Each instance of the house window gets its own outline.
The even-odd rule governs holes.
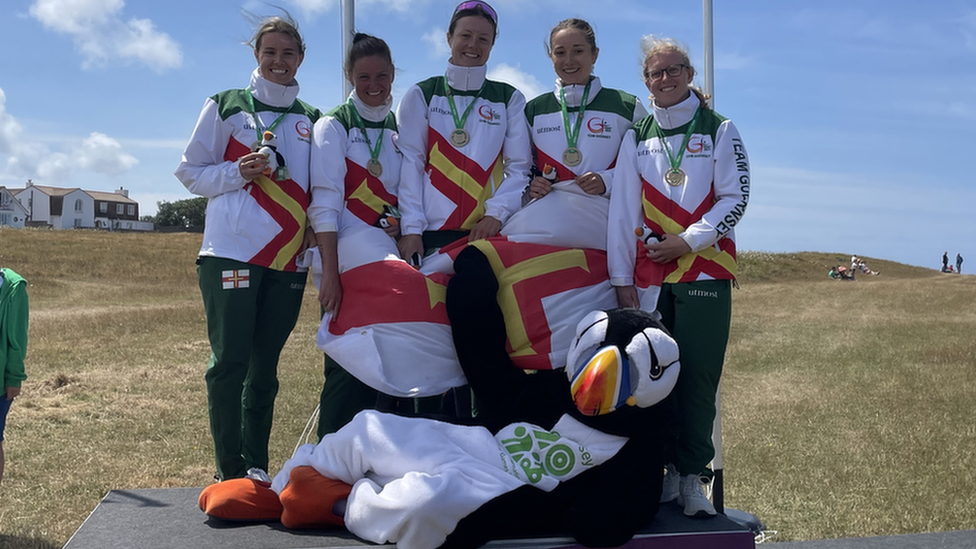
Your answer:
[[[117,204],[116,210],[116,214],[119,215],[123,215],[124,213],[124,205],[122,204]]]
[[[0,214],[0,225],[10,225],[10,215],[8,214]]]
[[[80,228],[82,225],[82,220],[79,218],[75,218],[74,221],[74,227],[76,228]]]
[[[80,198],[75,201],[75,211],[78,212],[82,212],[83,210],[83,202]]]
[[[100,205],[100,212],[104,214],[108,212],[108,204],[105,202],[101,202]]]
[[[135,215],[135,205],[128,205],[127,208],[127,212],[129,216]]]

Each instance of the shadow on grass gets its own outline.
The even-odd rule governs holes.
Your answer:
[[[45,539],[38,538],[19,535],[12,535],[0,534],[0,546],[4,549],[58,549],[61,547]]]

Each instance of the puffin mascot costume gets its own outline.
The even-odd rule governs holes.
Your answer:
[[[375,543],[396,543],[399,549],[474,548],[494,539],[568,535],[587,547],[620,546],[653,520],[659,505],[665,459],[663,431],[672,414],[665,402],[679,375],[678,346],[653,316],[636,308],[589,312],[578,324],[565,369],[527,372],[514,365],[506,347],[506,325],[497,297],[499,285],[485,254],[472,245],[457,255],[447,291],[447,308],[458,358],[479,406],[478,425],[461,425],[430,418],[405,417],[374,411],[360,412],[349,424],[315,444],[302,445],[271,482],[251,478],[228,480],[205,488],[198,504],[209,516],[232,520],[279,520],[287,528],[343,526],[360,538]]]

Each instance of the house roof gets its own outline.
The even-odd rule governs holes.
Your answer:
[[[95,199],[103,201],[133,204],[138,204],[138,202],[121,194],[113,192],[93,191],[84,191]]]
[[[37,189],[46,194],[50,196],[63,196],[75,191],[82,189],[78,188],[63,188],[40,185],[34,185],[32,187]]]
[[[75,191],[80,191],[86,193],[94,199],[103,201],[130,204],[138,204],[138,202],[121,194],[113,192],[95,191],[86,190],[78,188],[63,188],[34,184],[33,187],[50,196],[64,196]],[[27,189],[19,189],[15,192],[20,192]]]

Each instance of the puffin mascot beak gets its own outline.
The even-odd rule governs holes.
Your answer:
[[[651,314],[635,309],[615,309],[608,311],[595,311],[589,314],[578,324],[575,338],[568,354],[566,370],[574,403],[582,414],[590,416],[604,415],[626,406],[650,407],[664,399],[674,387],[680,370],[677,345],[660,322]]]
[[[593,355],[571,378],[571,393],[575,404],[582,414],[594,416],[602,415],[613,411],[631,401],[630,405],[634,404],[630,391],[631,374],[628,360],[617,346],[611,345],[597,349]]]

